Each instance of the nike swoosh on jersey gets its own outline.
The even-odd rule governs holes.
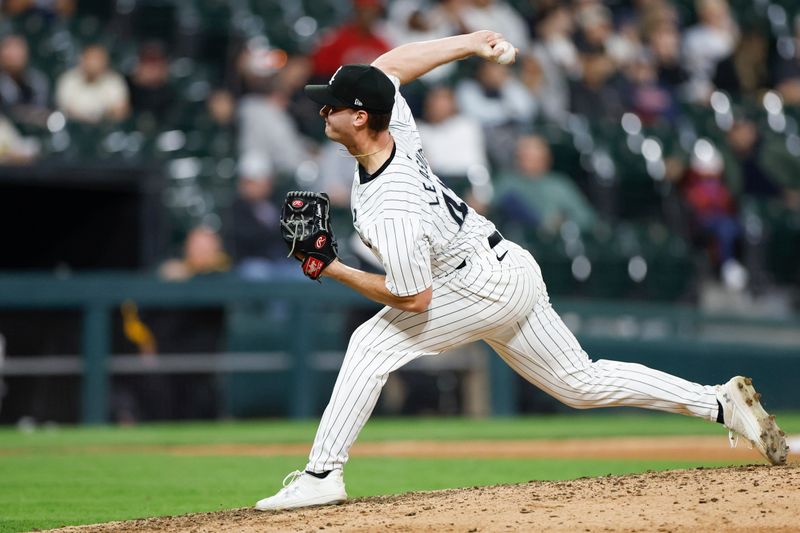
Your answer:
[[[505,251],[502,255],[496,257],[498,261],[498,262],[502,262],[507,254],[508,252],[509,251]]]

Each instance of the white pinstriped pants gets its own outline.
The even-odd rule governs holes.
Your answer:
[[[492,250],[488,245],[468,259],[466,267],[434,281],[432,303],[425,313],[412,313],[385,307],[353,333],[330,400],[321,420],[309,458],[307,470],[317,472],[340,468],[347,462],[349,450],[371,414],[389,374],[419,356],[434,355],[480,339],[484,340],[518,373],[534,385],[567,405],[581,409],[617,406],[629,406],[677,413],[715,420],[718,408],[714,387],[698,384],[637,364],[604,360],[591,360],[551,306],[539,266],[528,251],[505,239]],[[508,255],[500,263],[497,258],[506,251]]]

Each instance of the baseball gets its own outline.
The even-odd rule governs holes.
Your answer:
[[[510,42],[506,41],[500,41],[492,48],[495,50],[501,50],[500,54],[495,58],[495,62],[505,65],[513,63],[516,55],[516,51],[514,47]]]

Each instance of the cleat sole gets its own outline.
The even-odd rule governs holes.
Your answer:
[[[788,450],[785,439],[785,433],[777,426],[774,416],[767,414],[760,402],[761,394],[756,392],[752,386],[752,378],[745,378],[737,382],[737,387],[742,391],[742,396],[759,425],[761,442],[750,442],[774,465],[785,464],[787,458]]]

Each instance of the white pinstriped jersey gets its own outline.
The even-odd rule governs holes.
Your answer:
[[[399,91],[399,79],[389,76],[396,88],[395,101],[389,126],[395,145],[389,160],[371,176],[359,164],[356,169],[351,196],[351,204],[354,226],[363,241],[384,266],[387,289],[398,297],[416,294],[431,286],[432,280],[450,273],[480,246],[482,241],[495,231],[495,226],[471,208],[435,176],[423,153],[421,140],[412,114],[405,100]]]
[[[711,420],[717,419],[719,410],[715,387],[694,383],[638,364],[601,359],[593,362],[551,306],[541,271],[532,254],[509,240],[491,243],[486,238],[495,231],[494,225],[472,210],[438,181],[424,158],[416,124],[394,78],[396,94],[390,129],[396,145],[387,163],[371,176],[358,166],[352,190],[353,226],[385,267],[387,289],[400,297],[417,293],[432,285],[432,300],[423,313],[386,306],[353,333],[329,402],[318,428],[306,470],[317,473],[343,468],[349,457],[349,451],[374,408],[389,374],[420,357],[436,355],[479,339],[487,342],[516,373],[565,404],[579,408],[623,406],[638,407],[696,416]]]

